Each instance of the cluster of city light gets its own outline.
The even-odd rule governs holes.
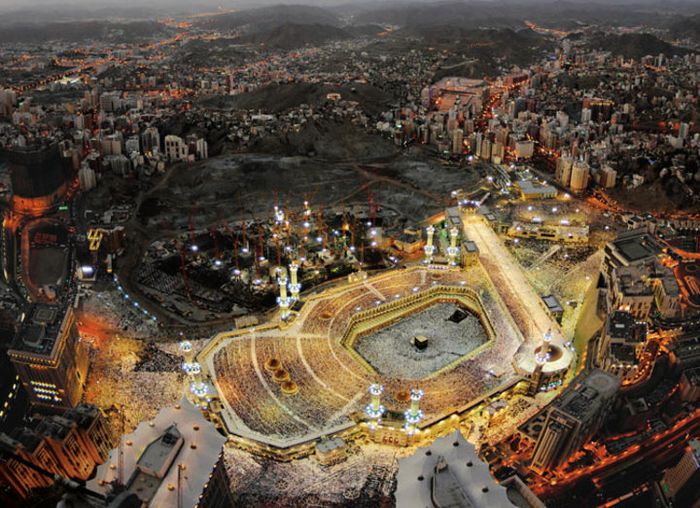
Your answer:
[[[183,362],[182,367],[183,371],[189,375],[195,376],[201,373],[201,365],[197,362]]]
[[[143,315],[149,318],[153,321],[157,321],[157,317],[152,315],[147,309],[141,308],[140,304],[136,301],[132,300],[130,296],[119,283],[118,278],[116,274],[113,275],[113,280],[119,293],[120,293],[125,301],[130,301],[135,309],[140,310]]]

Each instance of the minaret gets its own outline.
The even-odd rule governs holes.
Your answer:
[[[552,338],[552,333],[550,328],[543,335],[542,342],[540,347],[536,354],[536,360],[538,364],[543,364],[549,361],[551,357],[550,349],[550,345]]]
[[[289,288],[292,300],[298,300],[301,287],[301,284],[298,283],[298,273],[299,265],[295,261],[289,264],[289,271],[291,276],[291,280],[289,284]]]
[[[384,406],[381,403],[380,397],[383,392],[383,386],[380,384],[371,384],[368,391],[369,391],[371,398],[370,404],[367,405],[365,409],[365,413],[370,420],[370,428],[374,429],[379,422],[385,410]]]
[[[206,397],[208,390],[206,383],[202,382],[200,378],[201,370],[201,366],[198,362],[194,361],[193,345],[190,341],[182,340],[179,344],[179,350],[184,354],[184,361],[182,364],[182,369],[187,373],[190,378],[190,392],[198,398],[202,399]]]
[[[433,244],[433,238],[435,230],[434,226],[429,226],[426,228],[427,236],[427,242],[424,248],[425,258],[425,263],[430,264],[432,261],[432,257],[435,251],[435,248]]]
[[[276,223],[280,224],[284,222],[284,211],[280,209],[276,204],[274,207],[274,215]]]
[[[282,271],[280,271],[278,281],[279,288],[280,294],[277,300],[281,311],[281,316],[284,321],[289,317],[290,313],[289,308],[291,303],[289,298],[287,294],[287,279],[286,274]]]
[[[447,250],[449,260],[449,264],[453,266],[457,264],[457,257],[459,252],[459,248],[457,246],[457,239],[459,234],[459,230],[454,226],[450,231],[450,245]]]
[[[404,426],[405,431],[410,435],[415,434],[417,425],[423,417],[423,412],[419,408],[419,401],[423,398],[424,394],[423,390],[417,389],[412,389],[410,396],[411,404],[409,409],[404,414],[406,422]]]
[[[190,362],[192,358],[193,354],[193,346],[191,342],[187,340],[182,340],[179,344],[179,349],[183,354],[185,358],[185,362]]]

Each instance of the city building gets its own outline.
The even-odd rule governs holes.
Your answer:
[[[557,189],[551,185],[539,183],[532,180],[521,180],[517,182],[517,187],[520,192],[522,198],[527,200],[540,199],[551,199],[556,197],[558,193]]]
[[[315,446],[315,457],[321,465],[331,465],[339,463],[347,459],[347,445],[343,439],[336,437],[332,438],[326,438],[318,441]]]
[[[609,303],[608,308],[626,311],[638,319],[645,320],[649,317],[654,301],[654,292],[652,288],[645,279],[647,272],[643,266],[636,265],[632,266],[624,266],[614,269],[612,273],[612,286],[609,292]]]
[[[7,434],[0,434],[0,449],[6,452],[0,460],[0,483],[6,486],[21,498],[26,498],[32,489],[46,487],[52,483],[52,479],[40,474],[22,462],[18,458],[23,460],[51,473],[75,480],[88,480],[97,465],[104,462],[113,443],[113,436],[107,420],[99,408],[89,404],[81,404],[63,414],[41,417],[29,427],[20,427]]]
[[[586,190],[589,182],[590,169],[587,163],[583,161],[576,161],[573,165],[569,187],[573,193],[581,193]]]
[[[234,505],[223,463],[223,447],[226,440],[202,414],[201,410],[184,399],[176,406],[163,409],[149,422],[141,422],[133,433],[122,436],[119,447],[111,451],[108,460],[98,468],[94,478],[89,482],[88,487],[105,495],[113,491],[114,484],[122,483],[126,491],[136,494],[144,506],[152,507],[183,506],[205,508],[227,508]]]
[[[600,368],[617,376],[624,380],[635,376],[641,356],[646,347],[647,329],[646,323],[637,319],[629,312],[617,310],[609,314],[599,340],[596,359],[596,363]]]
[[[688,368],[682,372],[679,383],[679,391],[682,400],[689,402],[697,402],[700,398],[700,367],[696,367],[692,368]]]
[[[35,304],[29,309],[10,350],[8,354],[17,371],[31,404],[34,408],[50,411],[58,411],[73,407],[80,402],[86,382],[88,367],[88,357],[84,346],[81,342],[77,331],[73,309],[69,306],[62,308],[56,305]]]
[[[165,155],[168,161],[175,162],[186,160],[188,155],[188,145],[179,136],[171,135],[167,135],[165,138]]]
[[[677,371],[681,371],[690,368],[700,366],[700,336],[693,333],[688,333],[675,338],[672,342],[669,348],[669,358],[672,364]]]
[[[542,241],[549,241],[558,243],[579,244],[587,244],[589,239],[589,226],[585,225],[581,226],[571,225],[532,223],[527,223],[516,221],[508,228],[507,233],[509,237],[514,238],[532,239]]]
[[[57,142],[48,141],[44,143],[35,143],[25,146],[16,146],[9,150],[0,151],[0,155],[6,159],[10,170],[12,186],[12,210],[17,213],[34,216],[40,216],[57,206],[67,191],[71,172],[71,161],[61,156]]]
[[[511,498],[507,488],[497,483],[491,476],[488,465],[477,456],[473,446],[465,440],[458,430],[450,435],[437,439],[427,448],[418,448],[414,454],[408,457],[399,459],[399,467],[397,476],[396,499],[396,508],[423,507],[432,507],[437,508],[450,506],[482,508],[518,506]]]
[[[697,503],[700,498],[700,440],[692,438],[689,442],[684,454],[676,465],[666,470],[662,479],[659,483],[664,497],[672,502],[672,506],[697,506]]]
[[[540,473],[554,469],[566,462],[568,458],[595,435],[602,425],[614,401],[620,386],[620,380],[615,376],[597,369],[576,378],[544,411],[546,418],[535,445],[531,462],[532,469]]]

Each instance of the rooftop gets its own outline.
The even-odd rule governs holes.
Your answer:
[[[458,430],[453,433],[437,440],[427,449],[419,448],[414,455],[399,460],[399,469],[397,477],[396,504],[398,508],[411,507],[429,507],[433,506],[477,508],[514,506],[508,497],[506,488],[500,485],[491,477],[488,465],[479,459],[472,445],[465,440]]]
[[[542,297],[542,299],[548,309],[552,312],[563,312],[564,309],[558,299],[553,295],[549,295]]]
[[[634,234],[623,234],[611,243],[614,248],[622,257],[628,263],[634,263],[659,254],[661,249],[655,239],[650,235],[646,233],[641,233],[635,230]]]
[[[547,184],[541,184],[531,180],[521,180],[517,182],[522,193],[528,195],[540,194],[541,195],[548,195],[557,194],[557,190],[554,186]]]
[[[587,375],[574,381],[553,403],[555,408],[564,413],[579,420],[585,420],[590,416],[597,412],[602,402],[614,396],[620,387],[620,381],[617,377],[602,370],[597,369],[592,371]]]
[[[36,304],[31,307],[23,321],[12,345],[13,350],[46,356],[50,356],[53,351],[54,347],[67,313],[66,309],[58,305]]]
[[[647,328],[645,323],[638,321],[634,316],[627,312],[623,311],[615,311],[609,316],[607,324],[607,335],[614,339],[623,339],[627,342],[642,342],[646,340]]]
[[[696,367],[694,368],[686,369],[683,374],[692,385],[696,386],[700,386],[700,367]]]
[[[141,422],[133,433],[122,436],[123,462],[124,471],[122,477],[127,479],[127,489],[137,494],[147,507],[178,506],[178,483],[180,487],[182,506],[195,506],[208,482],[212,471],[217,464],[226,439],[217,432],[212,424],[203,417],[199,409],[184,398],[177,406],[161,410],[153,420]],[[117,478],[118,451],[113,448],[107,461],[99,467],[95,476],[89,483],[88,488],[106,494],[110,488],[109,484]]]

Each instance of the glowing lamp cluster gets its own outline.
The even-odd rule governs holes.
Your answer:
[[[199,381],[191,382],[190,389],[191,393],[197,397],[202,398],[206,397],[208,390],[207,385],[203,382]]]
[[[195,376],[201,373],[201,365],[197,362],[183,362],[182,367],[183,371],[189,375],[194,376]]]

